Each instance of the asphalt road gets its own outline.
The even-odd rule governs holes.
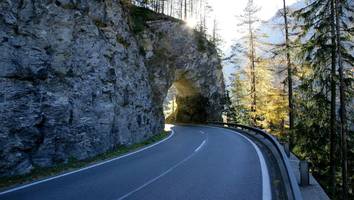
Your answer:
[[[45,199],[52,200],[121,200],[125,199],[140,200],[162,200],[177,199],[186,200],[190,199],[199,200],[248,199],[246,200],[271,199],[268,170],[262,154],[256,145],[248,139],[241,135],[226,129],[201,126],[175,126],[173,135],[167,139],[151,147],[109,162],[73,173],[30,185],[8,192],[0,192],[0,199],[23,200],[41,200]]]

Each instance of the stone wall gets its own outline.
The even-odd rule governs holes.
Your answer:
[[[0,159],[0,176],[24,174],[30,172],[35,166],[44,167],[67,161],[71,158],[80,159],[88,158],[123,145],[129,145],[143,140],[162,131],[164,120],[162,109],[162,101],[172,83],[183,78],[189,81],[198,92],[216,107],[210,108],[220,109],[220,98],[224,89],[220,64],[215,55],[215,50],[210,49],[204,52],[197,51],[193,32],[180,23],[173,20],[164,19],[159,22],[151,22],[151,29],[136,34],[131,21],[130,12],[124,8],[119,0],[92,1],[58,0],[2,0],[0,4]],[[219,113],[208,109],[210,118],[217,118]],[[175,29],[178,34],[172,35],[173,30],[166,29]],[[167,31],[165,37],[159,34]],[[161,27],[157,28],[158,23],[163,23]],[[163,48],[170,48],[166,52]]]

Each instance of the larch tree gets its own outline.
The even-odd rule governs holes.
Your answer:
[[[253,121],[255,125],[257,116],[256,115],[257,105],[256,74],[255,74],[257,58],[256,55],[256,43],[257,37],[256,26],[259,21],[257,14],[259,12],[260,8],[255,5],[253,1],[254,0],[248,0],[248,2],[244,10],[243,9],[243,13],[240,17],[241,21],[242,22],[238,25],[247,28],[248,32],[247,36],[248,40],[248,52],[247,57],[249,62],[251,81],[251,89],[252,101],[251,110],[253,114]]]

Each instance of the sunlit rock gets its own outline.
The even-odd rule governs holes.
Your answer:
[[[0,145],[0,176],[22,174],[27,173],[36,166],[45,167],[68,161],[70,158],[85,159],[115,148],[121,145],[128,145],[142,141],[153,135],[161,132],[164,128],[163,101],[171,85],[175,82],[178,92],[178,108],[177,118],[184,122],[212,120],[220,117],[224,89],[221,68],[215,49],[208,45],[206,40],[199,37],[182,23],[171,19],[154,20],[143,26],[145,30],[138,32],[132,23],[133,17],[128,8],[123,9],[121,2],[113,0],[99,1],[28,1],[6,0],[0,2]],[[192,102],[200,102],[205,102],[198,113]],[[193,116],[203,114],[203,118]],[[187,101],[197,97],[196,101]]]

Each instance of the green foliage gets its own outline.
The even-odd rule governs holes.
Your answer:
[[[338,13],[340,26],[345,28],[340,30],[341,45],[338,49],[337,44],[334,39],[337,33],[331,31],[337,28],[335,18],[331,11],[333,0],[313,0],[305,7],[294,12],[298,23],[297,30],[299,33],[296,43],[299,48],[298,59],[299,66],[298,75],[300,82],[299,86],[296,92],[296,134],[295,149],[297,154],[311,162],[314,175],[321,184],[328,191],[331,184],[330,175],[330,161],[329,157],[330,149],[330,138],[331,104],[330,100],[331,94],[331,55],[338,59],[337,53],[340,52],[342,56],[344,65],[350,69],[353,65],[353,32],[347,30],[353,29],[353,20],[349,16],[353,15],[352,3],[347,0],[339,1],[335,1],[333,5],[337,4],[339,8]],[[340,199],[342,193],[340,184],[342,177],[337,175],[336,177],[337,191],[332,197],[334,199]],[[340,138],[337,133],[336,138],[338,144],[335,155],[340,154]],[[336,158],[336,171],[340,173],[340,158]],[[348,134],[348,143],[354,139],[353,134]],[[349,160],[352,155],[353,146],[349,146]],[[337,74],[334,72],[335,84],[338,88]],[[339,126],[340,123],[338,119],[333,122]],[[352,162],[349,162],[349,169],[353,168]],[[350,195],[353,196],[353,190]],[[348,86],[353,84],[347,83]],[[339,127],[335,128],[339,131]],[[348,88],[347,92],[351,89]]]
[[[249,88],[249,83],[245,80],[241,79],[241,73],[231,75],[233,76],[232,85],[230,89],[231,95],[227,100],[227,106],[228,104],[227,111],[228,121],[230,121],[241,124],[250,125],[251,123],[251,112],[249,108],[248,108],[246,104],[245,99],[247,96],[247,92],[248,94],[247,88]]]
[[[126,48],[128,48],[130,45],[131,44],[122,37],[118,35],[117,34],[116,40],[117,38],[117,42],[121,44]]]
[[[194,30],[194,33],[197,44],[197,47],[198,51],[202,52],[206,52],[207,50],[207,43],[206,38],[204,33],[196,30]]]
[[[329,186],[329,165],[330,167],[329,158],[330,120],[330,103],[325,95],[312,90],[311,89],[302,87],[298,92],[295,99],[296,108],[296,112],[295,131],[296,129],[295,142],[296,146],[295,150],[295,154],[301,157],[301,159],[307,159],[312,165],[313,175],[319,180],[322,186]]]
[[[59,1],[55,1],[55,4],[58,6],[62,7],[64,9],[77,9],[78,7],[77,3],[73,3],[73,2],[68,3],[68,2],[63,4]]]
[[[151,12],[149,9],[134,7],[132,7],[131,10],[130,15],[131,13],[131,21],[132,29],[135,34],[142,32],[144,30],[145,30],[146,21],[145,20],[146,18],[144,17],[150,16]]]
[[[337,117],[341,112],[338,92],[335,103],[331,105],[332,85],[339,89],[338,62],[340,52],[343,62],[347,104],[349,129],[348,136],[348,160],[349,187],[353,188],[354,176],[354,137],[353,130],[354,124],[353,91],[353,67],[354,63],[353,52],[354,48],[353,41],[354,26],[353,11],[353,1],[345,0],[310,0],[308,5],[294,13],[292,19],[298,24],[290,24],[298,34],[296,41],[290,41],[291,49],[290,56],[296,55],[291,60],[293,65],[294,97],[295,126],[293,131],[295,138],[294,152],[303,159],[310,161],[313,174],[328,193],[331,185],[330,159],[331,119],[331,107],[335,104],[338,109],[334,112],[338,115],[333,121],[338,131],[335,137],[337,144],[335,155],[340,155],[341,141],[339,134],[340,121]],[[250,62],[245,66],[240,66],[242,70],[238,70],[234,76],[233,83],[231,87],[231,105],[227,108],[229,112],[228,116],[238,123],[249,124],[266,129],[272,133],[279,133],[282,137],[287,131],[288,113],[288,98],[282,90],[280,85],[276,85],[272,83],[277,75],[271,72],[275,62],[267,58],[252,55],[249,47],[236,46],[235,56],[247,49],[244,55]],[[335,175],[337,192],[331,198],[339,200],[342,196],[341,186],[342,178],[341,167],[341,157],[337,156],[334,161],[336,164],[335,168],[337,173]],[[252,57],[256,60],[255,64],[256,82],[256,111],[252,112],[251,105],[252,100],[251,77],[250,61]],[[336,25],[338,24],[331,10],[333,3],[339,7],[338,11],[340,30]],[[244,43],[251,44],[253,38],[255,48],[258,53],[257,34],[254,38],[250,33]],[[338,49],[335,39],[338,33],[335,29],[339,30],[340,45]],[[284,65],[284,60],[278,56],[277,65]],[[274,54],[284,56],[282,47]],[[246,19],[242,22],[248,25],[258,20],[250,22]],[[353,189],[349,191],[349,199],[353,198]],[[249,119],[256,118],[255,124]],[[254,7],[249,6],[251,10],[258,10]],[[231,64],[239,64],[237,60]],[[249,15],[257,12],[248,12]],[[331,82],[333,76],[335,83]],[[338,59],[334,62],[332,58]]]
[[[250,70],[241,70],[236,73],[238,74],[233,74],[233,82],[231,88],[231,102],[232,106],[230,112],[235,112],[229,115],[232,116],[232,120],[238,123],[257,126],[266,130],[273,134],[278,135],[284,134],[284,120],[287,115],[287,100],[281,90],[275,85],[272,82],[273,73],[269,68],[270,64],[265,60],[259,62],[255,72],[256,76],[257,98],[256,96],[257,107],[256,111],[252,113],[251,106],[252,98],[250,84],[251,86],[251,79]],[[253,124],[252,118],[256,118],[256,124]]]
[[[147,22],[149,21],[164,20],[168,20],[181,23],[183,22],[179,20],[168,16],[166,15],[157,13],[147,8],[140,7],[134,6],[130,6],[129,9],[131,26],[134,33],[137,34],[143,31],[147,28]]]
[[[141,46],[139,48],[139,53],[145,57],[146,56],[146,52],[144,48]]]
[[[218,51],[216,44],[217,46],[217,44],[210,40],[205,32],[201,31],[197,29],[194,29],[194,35],[196,42],[197,46],[197,50],[201,52],[209,52]],[[217,52],[219,56],[219,52]]]
[[[168,57],[167,52],[168,54],[168,50],[165,48],[161,47],[154,50],[155,59],[154,57],[155,60],[156,58],[156,62],[159,63],[161,62],[161,59],[164,59]]]
[[[107,27],[107,24],[101,20],[97,19],[95,19],[94,22],[97,27],[102,28]]]
[[[37,167],[29,174],[24,175],[20,176],[6,177],[2,177],[0,180],[0,188],[10,187],[15,185],[33,181],[56,175],[60,173],[71,171],[80,168],[99,162],[113,158],[135,150],[145,146],[159,141],[168,136],[169,132],[163,132],[153,136],[141,143],[136,144],[129,146],[120,146],[115,149],[88,159],[82,160],[78,160],[74,158],[70,158],[66,163],[55,165],[57,166],[45,168]]]

